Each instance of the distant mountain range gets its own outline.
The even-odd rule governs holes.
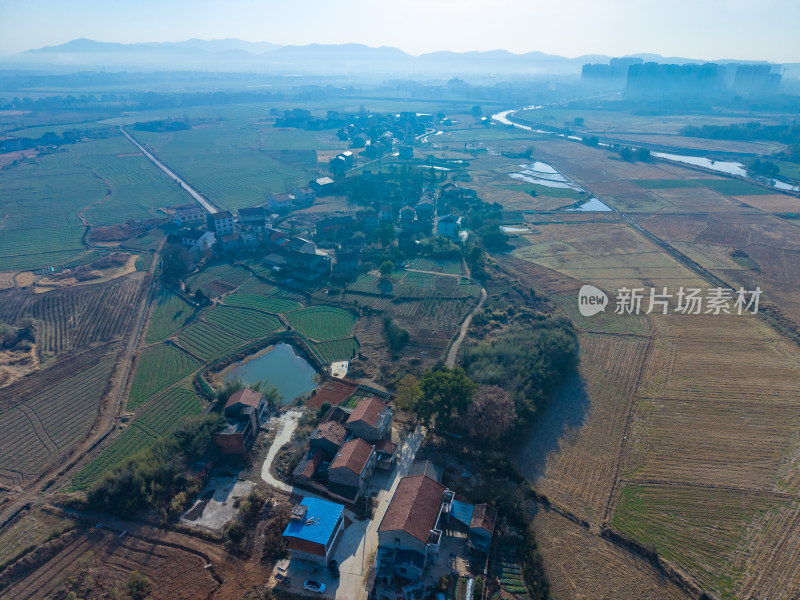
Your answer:
[[[265,42],[254,43],[235,39],[207,40],[192,39],[180,42],[122,44],[102,42],[81,38],[56,46],[43,47],[0,59],[0,69],[44,69],[57,71],[98,69],[147,71],[156,70],[188,70],[242,72],[267,72],[277,74],[347,75],[367,73],[390,76],[426,76],[449,77],[461,75],[481,75],[578,76],[584,63],[608,63],[610,56],[588,55],[571,58],[539,52],[516,54],[503,50],[464,52],[443,51],[414,56],[394,47],[372,47],[360,44],[323,45],[319,44],[282,46]],[[677,57],[664,57],[654,54],[638,54],[646,61],[681,64],[706,61]]]

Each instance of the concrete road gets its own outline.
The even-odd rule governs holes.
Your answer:
[[[345,509],[345,516],[352,521],[339,540],[333,554],[333,558],[339,564],[340,580],[334,580],[325,568],[292,563],[287,571],[292,584],[284,589],[302,595],[302,585],[307,578],[323,582],[326,586],[326,592],[318,597],[334,600],[366,600],[368,596],[367,588],[374,563],[378,544],[378,529],[390,501],[401,478],[407,474],[426,433],[425,428],[419,426],[404,440],[397,454],[397,464],[391,473],[376,473],[371,490],[377,492],[378,503],[372,521],[357,521],[350,510]],[[315,496],[297,488],[298,495]]]
[[[121,127],[119,128],[122,133],[126,137],[150,160],[173,180],[180,183],[181,187],[193,197],[197,202],[201,204],[206,211],[212,214],[217,213],[218,209],[199,193],[172,171],[168,167],[149,152]]]
[[[290,440],[297,426],[298,420],[302,414],[300,411],[290,410],[271,423],[279,423],[280,428],[269,450],[262,467],[261,476],[266,483],[275,488],[291,494],[293,488],[285,483],[276,479],[270,472],[270,467],[281,447]]]

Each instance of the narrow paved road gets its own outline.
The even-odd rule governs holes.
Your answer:
[[[278,419],[271,421],[270,424],[278,422],[281,423],[281,429],[277,434],[272,443],[262,467],[261,477],[266,483],[275,488],[291,494],[293,488],[285,483],[276,479],[270,472],[270,468],[278,452],[283,445],[290,440],[297,426],[299,417],[303,414],[298,411],[291,410],[286,412]]]
[[[163,171],[172,179],[180,184],[182,188],[186,191],[199,203],[203,206],[206,211],[212,214],[217,213],[218,209],[199,193],[172,171],[168,167],[149,152],[120,126],[120,132],[126,137],[150,160]]]
[[[449,349],[445,365],[449,368],[453,368],[457,357],[458,351],[466,335],[474,315],[477,311],[481,309],[487,297],[486,289],[481,288],[481,297],[478,303],[471,313],[467,316],[462,324],[458,337]]]

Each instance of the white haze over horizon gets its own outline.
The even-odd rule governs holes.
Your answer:
[[[661,0],[549,0],[409,0],[390,2],[383,0],[283,0],[140,0],[136,2],[100,0],[0,0],[0,55],[8,55],[39,47],[58,45],[76,38],[125,43],[234,38],[285,45],[360,43],[372,46],[393,46],[414,55],[441,50],[463,51],[504,49],[516,53],[538,51],[572,57],[590,54],[622,55],[649,53],[705,60],[726,59],[800,62],[800,36],[796,35],[800,17],[800,0]]]

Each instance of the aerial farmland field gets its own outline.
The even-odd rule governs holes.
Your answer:
[[[135,418],[125,430],[77,473],[70,484],[70,488],[78,490],[85,489],[106,471],[154,442],[158,437],[169,433],[179,426],[182,416],[200,414],[203,404],[188,384],[172,388],[159,396],[140,414]]]
[[[317,341],[326,341],[345,338],[350,336],[355,320],[350,313],[339,308],[326,306],[314,306],[292,312],[286,316],[291,325],[305,335]]]
[[[796,346],[753,315],[649,315],[645,321],[633,315],[598,315],[601,320],[576,314],[575,293],[552,297],[580,328],[582,385],[572,394],[586,394],[584,402],[575,401],[572,412],[555,412],[542,420],[518,459],[519,467],[549,499],[594,524],[609,525],[656,551],[690,579],[723,598],[749,597],[754,589],[769,590],[769,597],[785,597],[797,582],[792,565],[799,550],[794,537],[786,538],[781,553],[768,550],[778,532],[791,530],[794,478],[786,479],[794,460],[798,420],[791,408],[794,389],[800,384],[799,353]],[[620,196],[628,182],[601,182],[600,168],[590,158],[570,174],[601,197],[707,270],[744,285],[762,281],[772,297],[781,297],[782,288],[748,269],[749,258],[738,258],[732,250],[758,248],[756,240],[765,235],[760,223],[773,219],[738,201],[762,196],[724,196],[742,192],[744,187],[700,178],[677,180],[654,172],[662,166],[631,166],[641,190],[640,195]],[[560,224],[539,222],[512,254],[604,290],[611,296],[621,287],[711,286],[662,247],[626,222],[562,220]],[[581,566],[550,563],[557,589],[567,590]],[[776,220],[770,243],[793,253],[792,233]],[[707,216],[682,216],[673,191],[683,189],[694,211],[707,210]],[[550,525],[539,525],[546,544],[571,543]],[[563,144],[552,144],[559,148],[547,156],[556,164],[555,152],[563,153],[565,172],[571,160]],[[679,210],[661,217],[665,201]],[[652,191],[661,195],[655,202],[642,202]],[[775,269],[780,262],[763,260],[764,269]],[[530,284],[536,287],[539,273],[531,270]],[[715,216],[722,205],[735,214]],[[663,171],[681,173],[669,164]],[[532,458],[547,455],[543,463]]]
[[[150,343],[162,341],[184,326],[194,315],[195,309],[178,296],[166,290],[160,290],[155,302],[148,330],[146,341]]]
[[[149,400],[154,395],[166,387],[177,382],[200,367],[201,363],[181,349],[169,343],[165,343],[148,347],[141,353],[132,385],[126,409],[132,411]]]

